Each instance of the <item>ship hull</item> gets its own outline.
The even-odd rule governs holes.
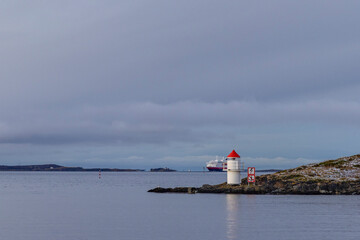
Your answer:
[[[208,167],[206,168],[210,171],[218,172],[222,172],[223,170],[223,168],[215,167]]]

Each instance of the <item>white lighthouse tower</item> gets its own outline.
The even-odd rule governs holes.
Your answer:
[[[240,162],[240,155],[237,154],[235,150],[233,150],[227,157],[227,184],[236,185],[240,184],[241,183],[240,170],[241,169]]]

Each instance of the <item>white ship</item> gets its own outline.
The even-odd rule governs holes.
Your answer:
[[[227,171],[227,163],[225,158],[224,157],[220,160],[217,159],[217,156],[215,160],[212,160],[206,163],[207,164],[206,166],[209,171]]]

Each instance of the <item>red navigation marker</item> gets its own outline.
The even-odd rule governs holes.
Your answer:
[[[255,176],[254,175],[250,175],[249,174],[248,179],[249,184],[250,182],[253,183],[255,182]]]
[[[248,167],[248,175],[255,175],[255,167]]]
[[[247,179],[248,183],[253,182],[251,183],[255,183],[255,167],[248,167],[248,175]]]

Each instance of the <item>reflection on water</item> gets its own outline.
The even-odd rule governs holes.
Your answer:
[[[259,213],[257,211],[256,195],[247,195],[231,194],[227,194],[226,197],[226,231],[227,239],[239,239],[241,235],[243,237],[250,232],[252,228],[257,226],[257,218]]]
[[[238,237],[238,232],[239,224],[238,226],[239,220],[238,222],[240,212],[239,209],[240,199],[240,195],[232,194],[228,194],[226,195],[227,221],[227,225],[226,223],[227,229],[227,239],[237,239]]]

